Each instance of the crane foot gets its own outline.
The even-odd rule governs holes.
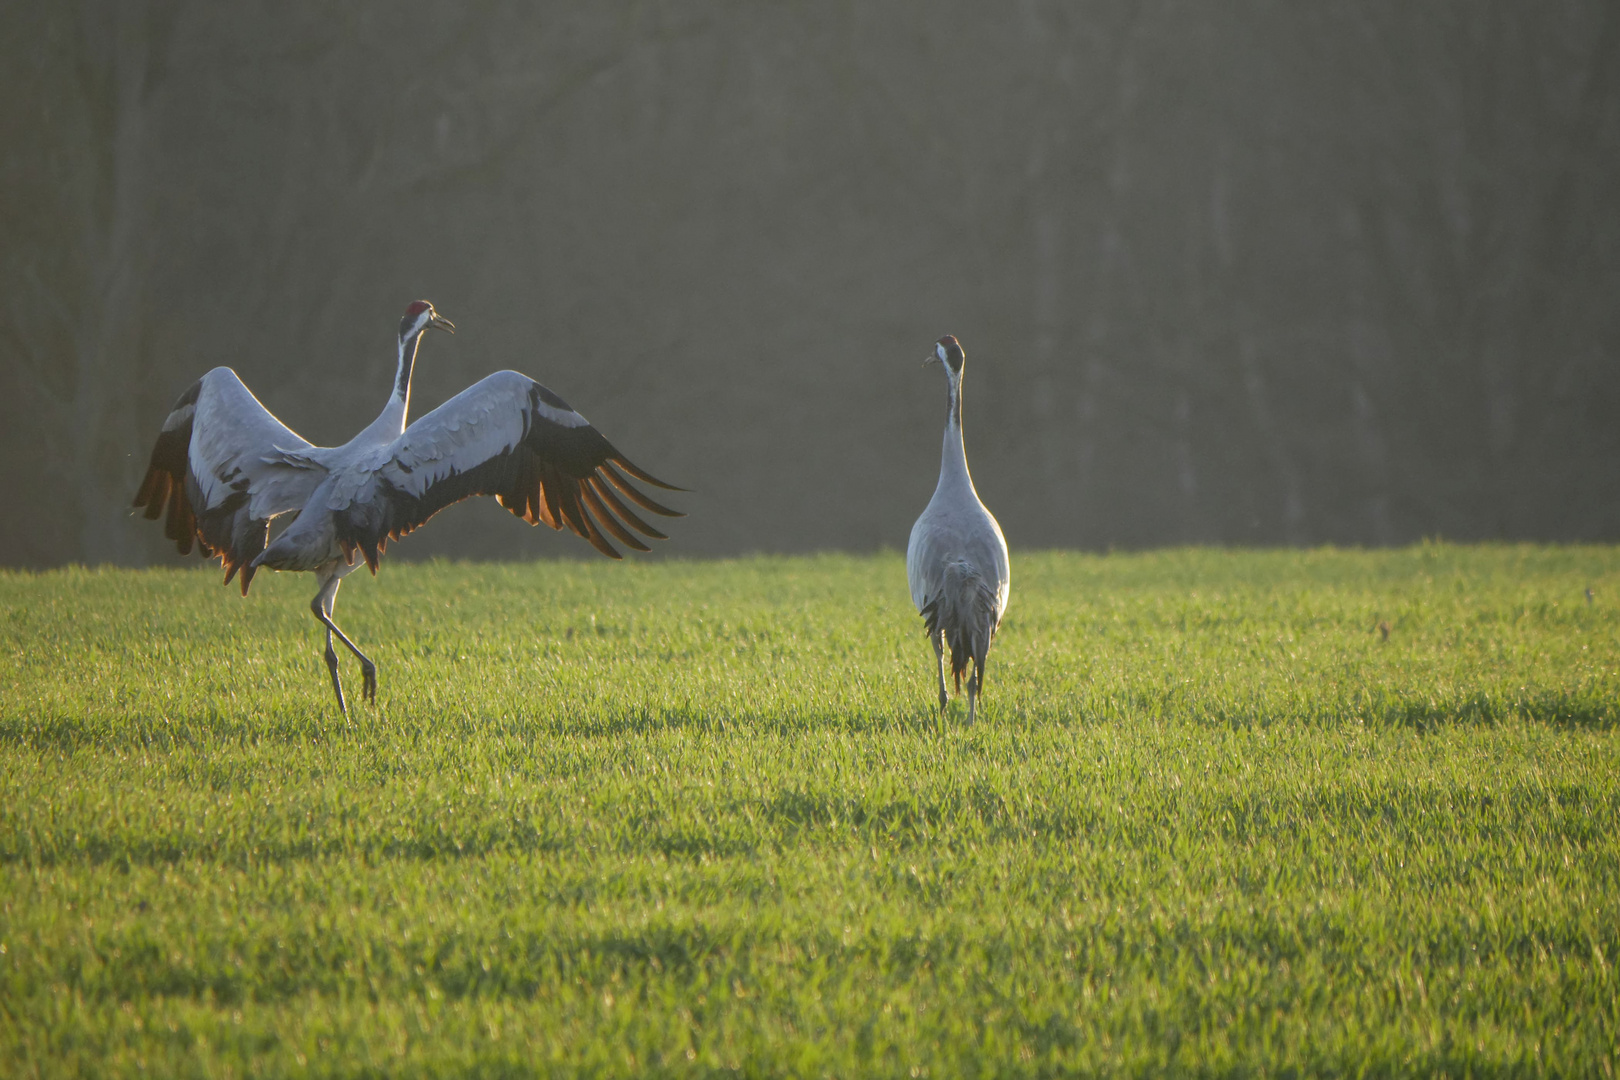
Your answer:
[[[364,700],[374,704],[376,696],[377,684],[376,664],[370,660],[362,659],[363,695]]]

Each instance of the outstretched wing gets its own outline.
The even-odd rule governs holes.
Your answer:
[[[300,454],[312,445],[279,422],[228,367],[217,367],[203,376],[177,400],[154,446],[148,470],[133,504],[152,520],[167,512],[165,534],[184,555],[196,544],[204,557],[220,556],[227,582],[241,569],[241,593],[246,596],[254,570],[250,561],[265,548],[269,519],[302,506],[327,470]]]
[[[636,467],[578,413],[546,387],[515,371],[502,371],[487,377],[411,424],[393,445],[367,490],[347,506],[333,509],[338,541],[347,551],[361,550],[372,570],[387,542],[416,529],[444,507],[475,495],[492,495],[507,509],[530,523],[569,528],[611,559],[622,557],[607,535],[638,551],[651,550],[634,532],[653,539],[668,539],[631,510],[624,500],[656,515],[684,516],[646,497],[628,478],[670,490],[679,490]]]

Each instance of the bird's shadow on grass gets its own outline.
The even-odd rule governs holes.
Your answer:
[[[47,711],[0,718],[0,746],[69,753],[87,749],[124,750],[139,749],[159,752],[216,747],[271,745],[305,745],[327,741],[351,729],[342,716],[291,712],[269,716],[213,712],[174,715],[139,712],[113,717]]]
[[[886,733],[909,730],[928,732],[938,730],[938,722],[921,709],[886,712],[813,708],[793,711],[710,709],[698,706],[673,706],[599,713],[570,712],[561,714],[540,711],[492,716],[469,716],[458,721],[469,735],[499,735],[521,739],[548,738],[612,739],[670,734],[718,736],[742,732],[771,736],[787,736],[832,731],[854,734]]]
[[[1564,731],[1610,731],[1620,727],[1620,701],[1594,690],[1543,689],[1508,696],[1484,692],[1443,695],[1417,695],[1381,694],[1372,699],[1327,702],[1304,711],[1277,710],[1250,704],[1217,704],[1187,709],[1192,721],[1206,727],[1240,730],[1294,726],[1306,728],[1339,728],[1348,724],[1429,734],[1451,730],[1495,727],[1507,724],[1531,724]],[[1160,704],[1149,699],[1136,706],[1136,710],[1160,717],[1166,712]],[[1121,712],[1133,711],[1128,703]]]
[[[1489,727],[1511,722],[1526,722],[1564,730],[1610,731],[1620,725],[1620,702],[1603,694],[1591,691],[1542,690],[1507,699],[1483,693],[1439,699],[1411,699],[1387,704],[1368,717],[1375,722],[1425,733],[1456,727]]]
[[[0,746],[39,752],[71,753],[83,750],[144,750],[162,753],[223,747],[302,746],[384,737],[415,737],[450,731],[463,738],[507,737],[527,741],[546,738],[616,739],[670,734],[719,736],[738,731],[776,737],[833,731],[854,735],[912,733],[925,739],[972,731],[954,710],[944,718],[926,708],[842,710],[831,706],[789,710],[713,709],[691,704],[600,712],[536,709],[497,714],[467,713],[457,717],[389,712],[385,703],[382,709],[356,708],[347,718],[324,706],[253,713],[218,710],[177,714],[135,711],[115,716],[49,711],[0,716]],[[1558,730],[1607,732],[1620,727],[1620,701],[1596,688],[1527,690],[1511,696],[1486,692],[1448,695],[1382,694],[1373,699],[1327,702],[1305,714],[1270,711],[1250,705],[1191,705],[1175,709],[1158,700],[1118,700],[1088,708],[991,708],[978,722],[977,727],[1032,729],[1081,725],[1127,725],[1143,714],[1169,720],[1180,711],[1191,724],[1231,729],[1285,726],[1338,727],[1347,723],[1427,733],[1525,722]]]
[[[136,711],[116,716],[46,710],[0,717],[0,746],[43,752],[71,753],[84,750],[175,752],[264,745],[298,746],[403,737],[411,740],[450,733],[462,738],[571,738],[608,739],[666,734],[715,735],[741,731],[777,736],[834,730],[854,734],[900,731],[938,732],[938,719],[921,709],[890,712],[807,709],[794,712],[710,709],[698,706],[679,706],[602,712],[535,709],[492,714],[474,711],[455,716],[408,711],[390,712],[385,702],[382,708],[354,707],[347,717],[323,707],[267,713],[212,711],[170,714]]]

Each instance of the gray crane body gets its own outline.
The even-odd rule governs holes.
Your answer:
[[[667,539],[626,504],[663,516],[682,516],[645,496],[630,479],[677,491],[631,463],[579,413],[545,387],[516,371],[497,371],[408,425],[411,378],[420,340],[428,328],[455,329],[424,300],[409,305],[400,326],[398,367],[393,392],[379,416],[341,447],[315,447],[272,416],[229,367],[215,367],[180,396],[164,424],[135,504],[150,519],[166,516],[165,533],[183,555],[194,550],[222,560],[228,584],[239,571],[243,596],[258,569],[313,572],[319,584],[310,608],[326,631],[325,657],[339,709],[347,713],[333,638],[360,659],[365,698],[375,700],[376,667],[332,621],[335,598],[341,580],[362,563],[375,573],[386,545],[421,526],[441,509],[470,497],[489,494],[524,521],[572,530],[609,558],[622,557],[607,537],[643,552],[651,549],[636,536]],[[297,516],[267,544],[270,521],[289,513]]]
[[[961,423],[961,385],[964,356],[954,336],[940,341],[934,357],[945,367],[949,391],[940,473],[933,497],[911,530],[907,554],[908,581],[913,604],[925,620],[925,629],[936,652],[941,712],[949,702],[944,673],[944,652],[949,649],[953,676],[958,690],[970,664],[973,670],[968,680],[969,722],[975,718],[977,700],[982,690],[986,657],[1010,596],[1010,569],[1007,545],[998,523],[978,497],[967,465]]]

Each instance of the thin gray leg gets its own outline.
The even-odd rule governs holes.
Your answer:
[[[983,657],[974,657],[974,671],[968,682],[969,715],[968,721],[971,725],[976,717],[976,703],[981,693],[985,667]]]
[[[362,668],[363,686],[363,700],[374,702],[377,683],[376,666],[343,632],[332,619],[335,596],[342,579],[334,569],[320,571],[321,579],[320,588],[311,604],[311,610],[326,629],[326,658],[340,709],[347,715],[347,710],[338,672],[338,660],[331,641],[335,635],[359,660]]]
[[[347,716],[347,710],[341,683],[338,658],[333,647],[333,637],[332,630],[328,629],[325,636],[325,658],[331,677],[334,691],[341,711]]]
[[[938,681],[939,706],[942,719],[948,704],[948,696],[944,671],[943,631],[937,631],[931,637],[933,647],[936,654],[936,670]]]

